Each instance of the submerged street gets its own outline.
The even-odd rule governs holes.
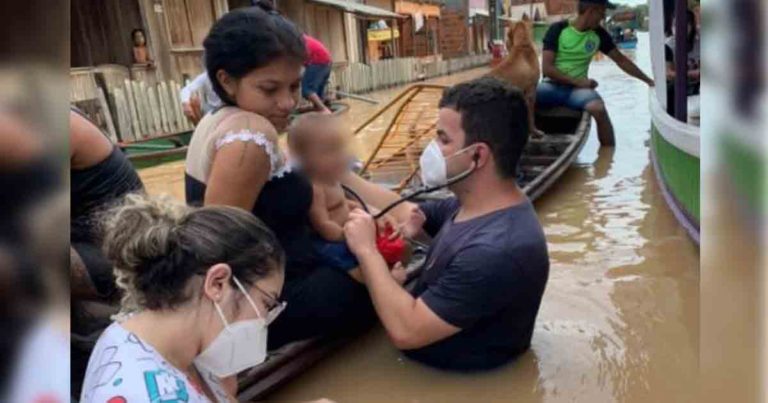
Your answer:
[[[699,252],[667,207],[657,185],[649,157],[650,118],[647,85],[623,74],[608,58],[593,62],[589,76],[596,79],[616,129],[616,149],[599,149],[593,124],[591,136],[576,162],[535,205],[547,237],[551,261],[550,277],[539,314],[531,350],[506,367],[490,373],[474,375],[450,374],[425,368],[402,357],[378,327],[324,360],[274,394],[269,401],[304,401],[324,397],[339,402],[483,402],[504,401],[527,402],[683,402],[694,398],[692,391],[698,374]],[[183,201],[183,160],[140,171],[143,182],[151,194],[169,193]],[[381,102],[377,105],[347,99],[351,107],[344,115],[351,127],[356,127],[405,87],[364,94]],[[650,72],[648,34],[640,33],[637,50],[627,52],[644,71]],[[479,68],[427,81],[438,84],[454,84],[486,73],[488,68]],[[354,146],[359,158],[365,158],[378,138],[360,136]]]

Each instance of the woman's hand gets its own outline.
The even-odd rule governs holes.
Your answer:
[[[347,221],[344,226],[344,235],[349,248],[356,256],[360,256],[364,254],[374,252],[378,253],[376,243],[376,223],[371,215],[360,209],[356,209],[351,212]]]

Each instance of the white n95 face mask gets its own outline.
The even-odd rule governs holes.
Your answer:
[[[428,187],[439,186],[447,183],[447,168],[445,159],[436,141],[432,140],[423,151],[419,162],[421,179],[423,184]]]
[[[234,375],[246,369],[257,365],[265,361],[267,356],[267,318],[263,317],[248,293],[239,281],[233,276],[234,281],[258,315],[258,319],[228,323],[219,305],[214,301],[214,305],[218,314],[224,325],[224,328],[204,351],[194,359],[194,364],[199,368],[208,371],[221,378]]]
[[[447,158],[444,157],[436,141],[432,140],[423,151],[419,161],[422,184],[428,187],[437,187],[446,185],[449,181],[447,174],[447,160],[463,152],[474,146],[471,145],[460,150]],[[474,167],[470,167],[465,173],[474,169]]]

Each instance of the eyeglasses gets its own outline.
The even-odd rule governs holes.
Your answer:
[[[267,314],[264,318],[265,325],[268,325],[276,320],[275,319],[285,310],[285,306],[289,303],[284,301],[279,297],[274,297],[254,284],[253,287],[254,288],[267,297]],[[232,279],[240,290],[248,300],[256,311],[257,314],[261,315],[258,308],[248,292],[240,281],[233,275]]]
[[[273,322],[281,312],[286,308],[287,302],[283,300],[278,297],[275,297],[263,290],[254,283],[253,287],[262,294],[267,297],[268,301],[267,310],[267,314],[265,320],[267,325]]]

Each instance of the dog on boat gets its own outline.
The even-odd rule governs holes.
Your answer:
[[[508,54],[505,59],[492,69],[489,75],[511,84],[520,89],[523,93],[528,105],[530,133],[538,137],[545,134],[535,127],[534,112],[537,85],[539,81],[541,73],[538,54],[533,39],[533,23],[526,15],[522,21],[515,23],[509,30],[507,36],[507,44]]]

